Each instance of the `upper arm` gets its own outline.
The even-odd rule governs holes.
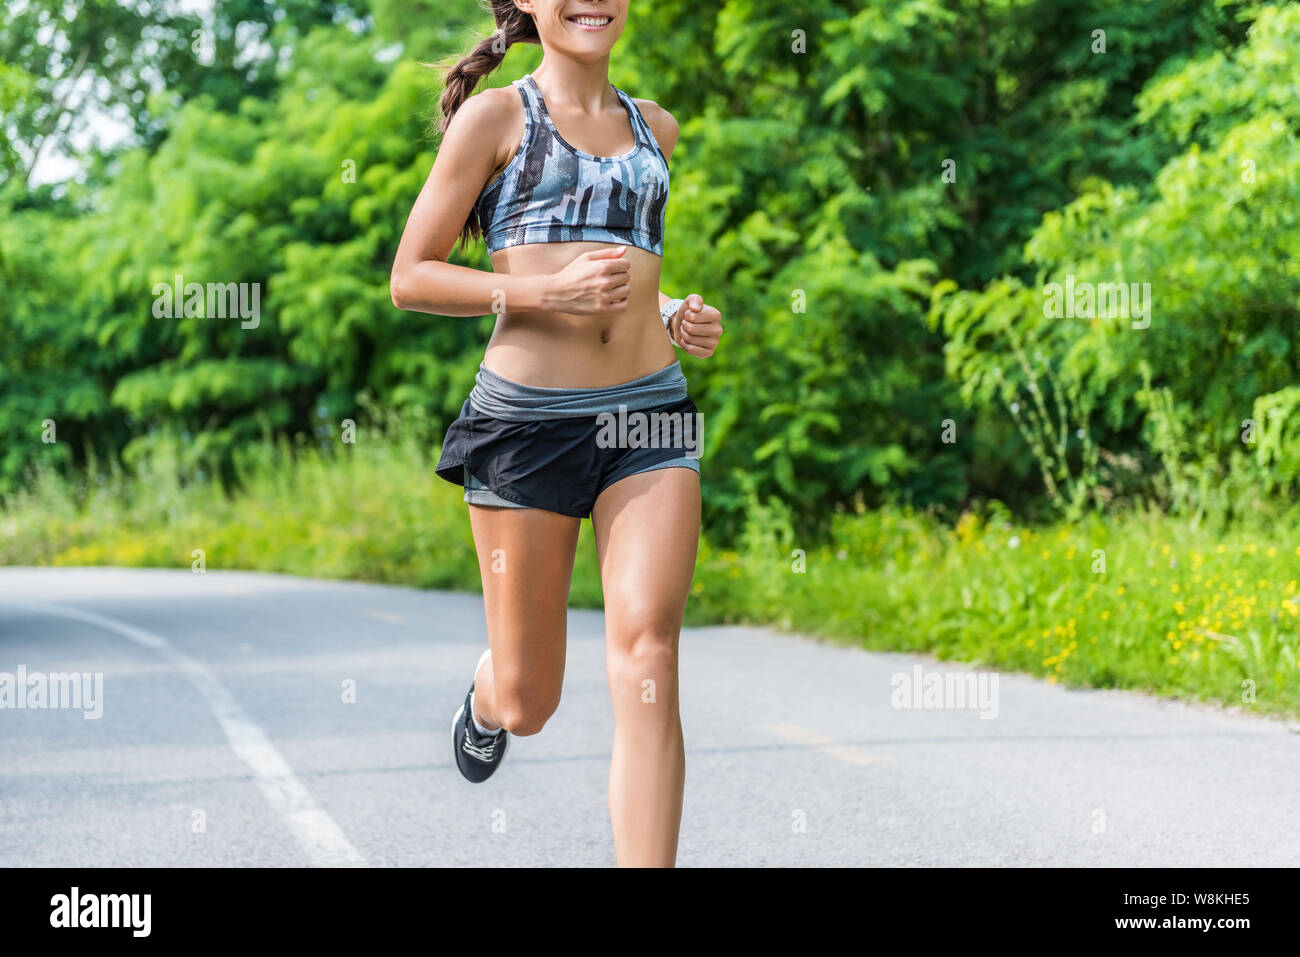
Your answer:
[[[670,159],[679,138],[679,125],[671,113],[651,100],[636,100],[637,105],[655,137],[666,159]]]
[[[524,121],[522,102],[515,87],[490,88],[469,97],[455,113],[444,134],[431,171],[415,202],[400,240],[394,263],[394,272],[423,260],[446,260],[483,188],[497,168],[504,165],[503,154],[510,153],[509,144],[518,144],[523,137]]]

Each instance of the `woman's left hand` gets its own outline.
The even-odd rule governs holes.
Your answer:
[[[720,310],[705,304],[700,294],[691,294],[685,298],[672,322],[673,340],[688,353],[699,358],[706,358],[713,355],[723,331]]]

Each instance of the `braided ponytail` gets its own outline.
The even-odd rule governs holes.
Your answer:
[[[473,92],[480,79],[500,66],[510,45],[521,42],[541,43],[533,17],[516,7],[513,0],[488,0],[497,29],[481,41],[465,56],[453,64],[445,75],[443,92],[439,101],[439,133],[445,133],[454,115]],[[482,237],[482,230],[476,209],[472,209],[458,239],[462,245]]]

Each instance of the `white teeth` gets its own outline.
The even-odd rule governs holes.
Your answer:
[[[592,26],[602,26],[610,22],[613,19],[609,17],[598,18],[594,17],[572,17],[571,20],[581,25]]]

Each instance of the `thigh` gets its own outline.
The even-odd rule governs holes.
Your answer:
[[[566,645],[566,614],[580,519],[540,509],[491,507],[470,504],[469,513],[480,567],[495,686],[519,689],[525,686],[538,696],[558,700],[563,679]]]
[[[699,475],[693,468],[669,467],[633,474],[610,485],[597,498],[592,515],[604,594],[607,637],[613,651],[628,650],[625,646],[646,637],[671,638],[675,644],[689,595],[698,550],[701,500]]]

